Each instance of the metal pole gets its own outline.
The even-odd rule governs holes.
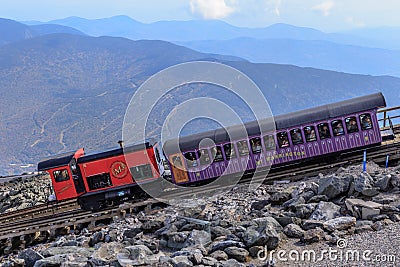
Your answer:
[[[364,150],[363,163],[363,171],[366,172],[367,163],[366,158],[367,160],[367,154],[366,150]]]
[[[388,168],[389,158],[389,153],[386,157],[386,161],[385,168],[387,169]]]

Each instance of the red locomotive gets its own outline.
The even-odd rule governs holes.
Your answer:
[[[140,196],[144,193],[138,184],[143,184],[155,182],[160,176],[157,160],[154,153],[154,149],[158,146],[146,141],[146,143],[94,154],[85,155],[83,147],[74,153],[63,154],[46,160],[39,163],[38,168],[39,171],[47,171],[50,175],[57,201],[69,199],[77,198],[79,203],[84,210],[98,210],[108,205],[112,205],[120,202],[126,199]],[[129,169],[126,161],[129,161]]]

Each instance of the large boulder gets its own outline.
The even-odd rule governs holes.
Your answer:
[[[373,186],[374,182],[372,177],[367,173],[362,172],[359,176],[357,176],[354,180],[354,190],[366,196],[371,197],[376,195],[379,194],[379,188]]]
[[[28,248],[18,253],[18,258],[23,259],[25,263],[25,266],[29,267],[33,267],[36,261],[40,260],[44,258],[43,256],[32,249],[30,248]]]
[[[246,229],[245,233],[243,235],[243,239],[247,247],[258,246],[262,246],[266,245],[270,249],[274,249],[278,246],[280,239],[279,232],[281,232],[283,228],[274,218],[270,217],[264,217],[266,218],[255,219],[256,225],[253,225]]]
[[[246,249],[242,248],[234,247],[229,247],[224,250],[224,251],[229,257],[235,259],[240,262],[246,262],[247,258],[249,254],[249,253]]]
[[[325,195],[330,199],[332,199],[342,195],[346,195],[354,178],[351,176],[339,177],[335,175],[331,175],[329,176],[321,179],[319,184],[318,191],[318,195]]]
[[[328,231],[332,232],[336,230],[340,231],[342,230],[346,230],[356,225],[356,218],[354,217],[339,217],[326,221],[324,224],[324,228]]]

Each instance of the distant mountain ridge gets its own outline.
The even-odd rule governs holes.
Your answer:
[[[68,33],[72,34],[85,35],[80,31],[66,26],[50,24],[41,24],[29,26],[19,22],[13,20],[0,18],[0,46],[6,44],[33,38],[39,36],[54,33]]]
[[[345,44],[360,45],[368,46],[369,41],[374,42],[364,37],[355,37],[349,34],[341,33],[325,33],[315,29],[304,27],[299,27],[282,23],[275,24],[262,28],[253,28],[237,27],[219,20],[201,20],[179,21],[160,21],[152,23],[142,23],[127,16],[120,15],[108,18],[96,19],[86,19],[78,17],[71,17],[50,21],[47,23],[63,25],[75,28],[89,35],[96,36],[117,36],[124,37],[136,40],[141,39],[163,40],[175,42],[180,41],[219,40],[227,40],[242,37],[246,37],[260,39],[275,39],[279,38],[302,40],[323,40]],[[37,24],[44,23],[36,21],[26,21],[25,23]]]

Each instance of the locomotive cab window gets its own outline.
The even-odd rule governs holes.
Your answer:
[[[239,154],[239,156],[245,156],[249,155],[249,150],[248,145],[246,140],[241,141],[237,142],[237,146]]]
[[[305,137],[307,142],[313,142],[317,140],[316,136],[315,127],[313,126],[306,126],[305,128],[304,126],[304,131]]]
[[[373,128],[372,124],[371,115],[367,113],[360,115],[361,126],[362,130],[368,130]]]
[[[274,150],[275,150],[276,146],[274,136],[272,135],[267,135],[265,136],[264,137],[264,144],[267,151]]]
[[[348,133],[352,133],[360,131],[358,129],[358,127],[356,117],[352,116],[353,117],[349,117],[345,119],[346,126],[347,130]]]
[[[223,147],[225,154],[226,159],[228,160],[232,158],[236,158],[236,153],[234,148],[231,143],[226,143],[228,144],[224,144]]]
[[[64,181],[69,180],[69,175],[67,169],[62,169],[64,170],[58,170],[53,172],[53,176],[54,176],[56,182],[60,182]]]
[[[198,154],[201,166],[202,165],[207,165],[211,163],[211,162],[208,150],[206,149],[202,149],[198,151]]]
[[[188,152],[184,154],[185,160],[186,158],[186,163],[188,167],[196,167],[198,165],[197,161],[197,157],[195,152]]]
[[[261,139],[262,138],[256,137],[251,139],[250,140],[251,147],[253,154],[257,154],[261,153],[262,150]]]
[[[130,171],[132,176],[135,181],[139,181],[145,179],[154,177],[153,176],[152,170],[150,164],[143,164],[145,165],[135,166],[130,168]]]
[[[289,141],[288,137],[287,132],[281,132],[277,134],[278,144],[280,148],[288,147],[289,145]]]
[[[220,146],[215,146],[217,147],[213,147],[211,150],[213,161],[214,162],[224,161],[223,160],[222,150]]]
[[[290,131],[290,135],[292,140],[293,145],[303,144],[303,139],[301,134],[301,130],[299,129],[294,129]]]
[[[321,141],[322,139],[331,138],[331,134],[330,132],[328,123],[322,123],[318,125],[318,130]]]
[[[89,176],[87,178],[88,185],[90,190],[94,190],[104,188],[113,186],[112,185],[111,179],[109,173],[104,173],[100,174]]]
[[[342,121],[340,120],[335,120],[331,122],[332,127],[334,135],[335,136],[340,136],[345,134]]]

